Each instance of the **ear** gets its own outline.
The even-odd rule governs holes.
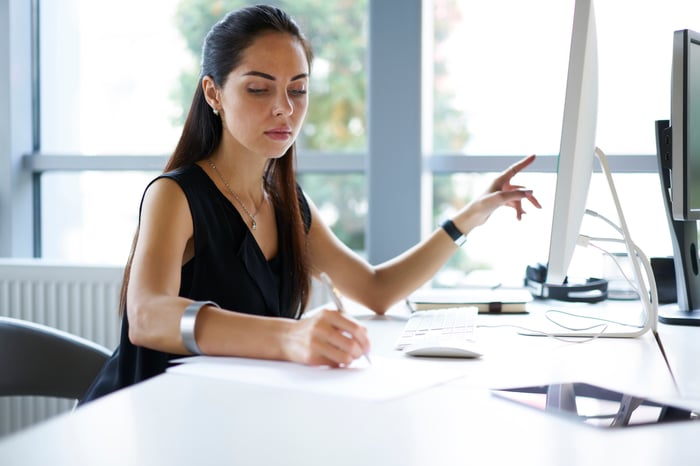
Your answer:
[[[202,87],[205,98],[210,106],[213,110],[219,111],[221,107],[221,104],[219,96],[219,90],[216,85],[213,79],[209,76],[204,76],[202,79]]]

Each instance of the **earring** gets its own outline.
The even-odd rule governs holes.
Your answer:
[[[219,115],[219,111],[215,108],[212,108],[212,110],[214,114],[214,115],[218,116]]]

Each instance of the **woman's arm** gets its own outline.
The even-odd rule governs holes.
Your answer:
[[[350,298],[380,314],[384,313],[392,305],[405,297],[433,277],[458,248],[443,228],[437,229],[424,241],[396,257],[376,266],[372,266],[343,245],[320,220],[317,209],[311,204],[313,220],[309,241],[315,275],[326,271],[338,288]],[[484,194],[460,210],[452,219],[456,227],[465,235],[478,226],[484,223],[497,208],[505,205],[515,208],[518,220],[524,212],[520,201],[525,197],[539,209],[539,204],[531,191],[510,183],[513,176],[533,162],[535,157],[530,155],[513,165],[499,175]]]
[[[180,321],[185,309],[193,300],[178,297],[182,265],[193,257],[193,226],[188,204],[182,189],[172,180],[163,178],[156,181],[147,189],[142,206],[138,240],[134,252],[127,296],[127,310],[130,326],[129,339],[136,345],[176,354],[187,354],[180,333]],[[203,354],[223,355],[295,361],[315,365],[346,365],[369,350],[369,343],[365,329],[354,321],[332,311],[323,312],[302,321],[287,319],[262,317],[206,306],[197,315],[194,338]]]

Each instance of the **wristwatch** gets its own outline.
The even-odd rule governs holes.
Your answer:
[[[466,235],[458,229],[452,220],[448,219],[443,222],[441,226],[445,231],[459,248],[466,242]]]

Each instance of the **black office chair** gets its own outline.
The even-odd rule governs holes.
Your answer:
[[[43,325],[9,317],[0,317],[0,396],[38,396],[64,398],[80,400],[104,363],[111,355],[107,348],[75,335]]]

